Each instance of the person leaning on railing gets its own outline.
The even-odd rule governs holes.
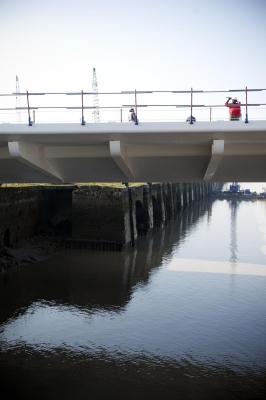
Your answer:
[[[229,120],[232,121],[239,121],[239,120],[241,117],[241,109],[240,104],[242,103],[238,101],[236,97],[232,99],[231,97],[228,97],[228,99],[225,104],[226,107],[229,107]],[[230,104],[229,101],[232,100],[232,101]]]

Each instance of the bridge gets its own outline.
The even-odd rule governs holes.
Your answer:
[[[139,118],[139,124],[114,122],[102,123],[85,123],[83,100],[82,105],[78,107],[82,113],[81,123],[33,123],[30,112],[38,107],[30,108],[28,100],[27,107],[21,108],[28,111],[28,123],[0,123],[0,182],[3,183],[116,182],[225,182],[229,181],[252,182],[265,181],[266,162],[266,120],[248,120],[247,107],[261,104],[248,104],[246,88],[246,115],[245,120],[236,121],[214,120],[209,121],[183,122],[164,121],[160,122],[146,122]],[[197,105],[192,104],[192,90],[189,112],[191,116]],[[135,100],[136,110],[148,105],[137,105]],[[131,104],[123,106],[128,108]]]
[[[88,124],[84,126],[77,124],[36,124],[32,126],[11,124],[0,124],[0,183],[25,182],[51,183],[66,182],[199,182],[207,181],[220,182],[233,181],[260,182],[265,181],[266,167],[266,121],[253,121],[246,124],[242,121],[236,122],[218,121],[216,122],[197,122],[192,125],[185,122],[175,123],[169,122],[129,124],[110,123],[106,124]]]

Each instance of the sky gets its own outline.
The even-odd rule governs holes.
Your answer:
[[[136,0],[132,3],[120,0],[77,0],[73,1],[55,0],[0,0],[0,52],[1,56],[0,71],[0,93],[10,93],[15,91],[15,78],[18,74],[21,92],[42,92],[91,91],[92,79],[92,68],[96,68],[99,92],[109,92],[133,90],[191,90],[223,90],[243,88],[266,88],[266,54],[265,50],[266,28],[266,0],[182,0]],[[190,100],[189,95],[178,95],[143,95],[138,97],[138,104],[187,104]],[[135,100],[129,96],[99,96],[100,106],[130,104]],[[194,95],[193,102],[200,104],[224,104],[226,93],[215,95]],[[250,93],[249,101],[266,103],[265,92]],[[0,106],[3,107],[13,101],[6,99],[1,99]],[[69,105],[74,99],[59,99]],[[44,99],[31,99],[40,105]],[[240,102],[245,103],[244,95],[240,94]]]

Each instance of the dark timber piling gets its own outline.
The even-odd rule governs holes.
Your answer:
[[[183,208],[186,209],[190,206],[189,199],[189,185],[188,183],[184,183],[182,184],[183,188]]]
[[[173,218],[174,214],[174,203],[172,183],[167,183],[165,184],[164,185],[165,191],[166,197],[165,195],[166,201],[166,216],[167,220],[171,220]]]
[[[194,196],[193,183],[189,183],[188,185],[188,189],[189,203],[190,208],[193,205],[194,201]]]
[[[177,212],[180,213],[183,209],[183,190],[182,185],[181,183],[177,183],[176,186],[176,198]]]
[[[161,227],[165,225],[165,209],[164,194],[163,185],[159,183],[155,184],[153,184],[151,188],[152,203],[153,209],[153,219],[154,227]]]
[[[144,186],[134,187],[131,188],[132,192],[132,207],[135,212],[136,224],[137,232],[138,236],[148,235],[152,232],[153,228],[153,204],[151,192],[149,185],[142,185]]]

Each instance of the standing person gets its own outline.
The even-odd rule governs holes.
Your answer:
[[[136,115],[134,109],[132,109],[134,108],[130,109],[128,117],[128,121],[131,122],[136,122]]]
[[[239,119],[241,116],[241,106],[240,108],[241,102],[238,101],[236,97],[232,99],[231,97],[228,97],[228,99],[225,104],[226,107],[229,107],[229,120],[232,121],[239,121]],[[229,101],[232,100],[232,101],[230,104]]]

